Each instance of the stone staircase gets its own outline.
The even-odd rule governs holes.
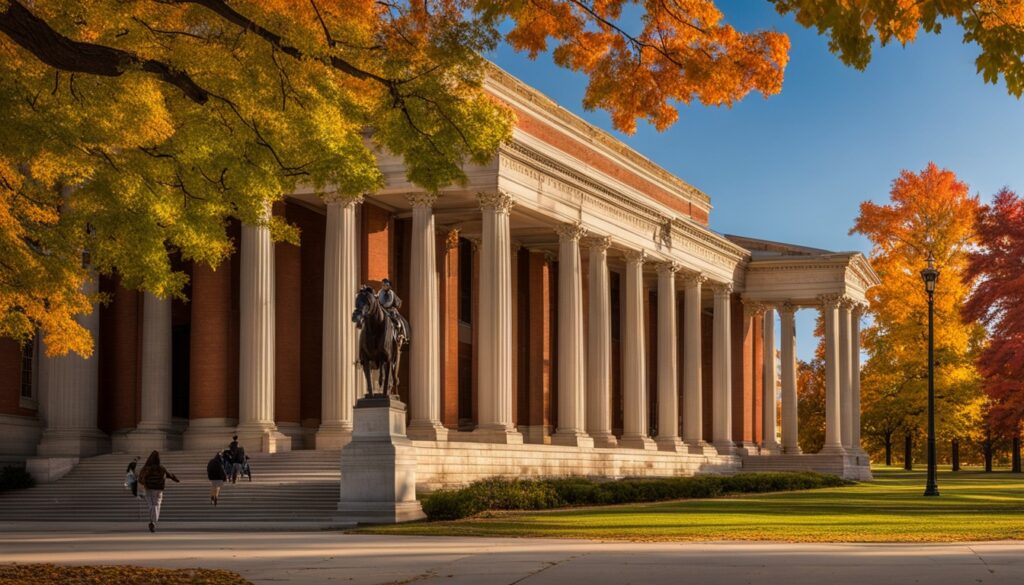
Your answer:
[[[212,506],[209,499],[209,482],[206,477],[206,464],[213,453],[194,451],[165,452],[161,455],[164,466],[181,480],[179,484],[168,480],[162,506],[161,521],[244,522],[329,522],[335,512],[339,498],[340,452],[308,450],[274,454],[256,453],[249,455],[254,481],[242,478],[235,484],[225,483],[217,507]],[[85,521],[106,522],[132,522],[147,516],[146,501],[133,498],[123,486],[126,466],[133,456],[120,453],[86,458],[60,480],[25,490],[0,494],[0,521],[69,522]]]

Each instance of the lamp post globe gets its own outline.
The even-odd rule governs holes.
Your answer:
[[[927,481],[924,496],[940,496],[937,484],[937,471],[935,425],[934,357],[934,294],[939,273],[934,264],[934,257],[929,252],[927,267],[920,272],[928,299],[928,426],[927,449]]]

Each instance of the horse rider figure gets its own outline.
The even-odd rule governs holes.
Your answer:
[[[396,332],[400,346],[408,344],[409,338],[409,326],[406,320],[398,311],[402,304],[401,299],[397,295],[392,287],[389,279],[386,278],[381,281],[381,287],[378,293],[378,300],[385,312],[391,320]]]

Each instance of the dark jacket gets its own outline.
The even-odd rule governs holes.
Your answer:
[[[165,479],[169,478],[176,482],[180,481],[161,465],[159,466],[147,466],[142,468],[139,475],[139,482],[148,490],[165,490]]]
[[[223,463],[223,459],[215,457],[208,462],[207,471],[208,479],[211,481],[217,480],[226,481],[227,479]]]

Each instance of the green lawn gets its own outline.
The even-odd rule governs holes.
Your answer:
[[[555,537],[649,541],[666,540],[690,541],[755,540],[818,542],[940,542],[973,540],[1024,539],[1024,475],[1002,471],[986,474],[979,471],[939,472],[940,498],[923,498],[924,472],[879,468],[874,470],[875,481],[848,487],[727,498],[533,512],[503,513],[452,522],[424,522],[368,528],[361,531],[390,534]]]

